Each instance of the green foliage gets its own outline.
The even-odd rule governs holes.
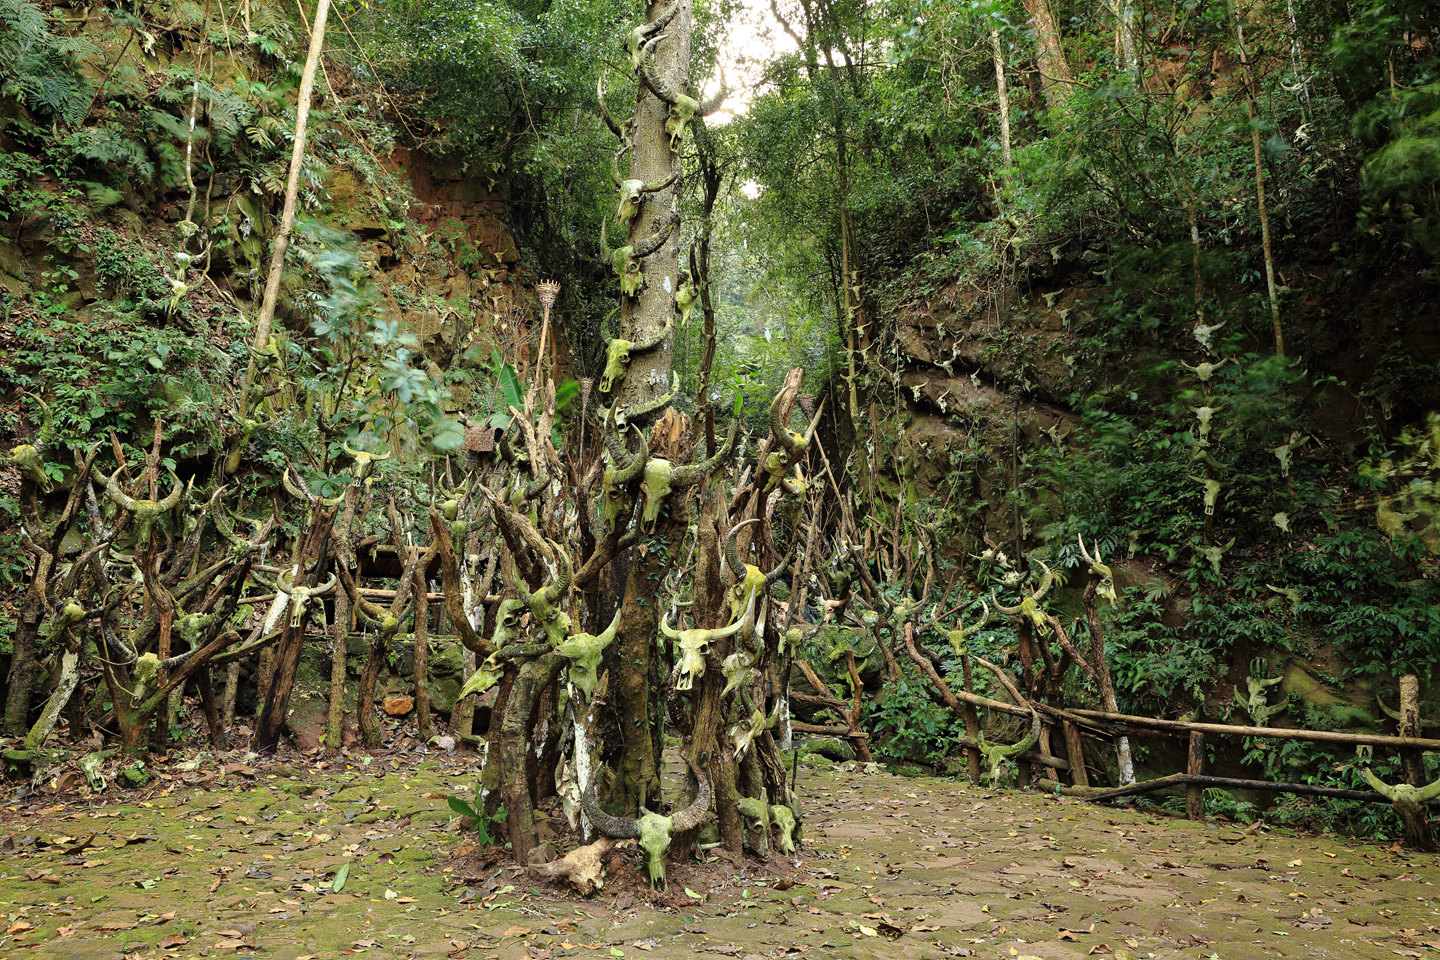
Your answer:
[[[79,73],[76,56],[90,49],[87,45],[52,32],[40,6],[30,0],[0,0],[0,96],[15,98],[36,114],[73,127],[81,121],[92,92],[90,83]]]
[[[882,698],[865,712],[864,728],[883,740],[878,746],[884,755],[940,766],[948,753],[955,751],[955,737],[965,732],[960,718],[933,699],[928,680],[915,678],[911,675],[894,684],[887,684]]]
[[[447,798],[447,803],[450,809],[462,818],[462,829],[474,831],[478,843],[486,845],[496,842],[498,834],[495,828],[506,821],[507,811],[503,805],[498,807],[492,817],[484,814],[484,802],[480,795],[480,788],[477,787],[472,803],[457,795],[452,795]]]

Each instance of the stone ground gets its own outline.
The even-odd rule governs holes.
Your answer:
[[[302,762],[259,769],[225,757],[108,802],[46,798],[50,806],[10,806],[0,819],[0,906],[8,915],[0,960],[233,957],[510,958],[732,957],[757,960],[809,954],[826,957],[1143,958],[1341,958],[1440,957],[1440,862],[1385,846],[1180,820],[1031,793],[991,792],[949,780],[909,779],[852,769],[803,770],[799,790],[809,800],[804,858],[797,864],[678,866],[666,896],[649,897],[632,873],[640,863],[630,850],[602,893],[587,901],[537,883],[511,866],[451,856],[463,841],[445,798],[470,792],[468,759],[359,759],[327,765]]]

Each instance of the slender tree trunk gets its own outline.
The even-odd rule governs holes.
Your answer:
[[[390,638],[387,634],[377,629],[373,633],[365,664],[358,685],[356,713],[361,742],[366,747],[377,747],[381,741],[380,723],[375,704],[375,694],[379,676]]]
[[[335,591],[335,611],[333,629],[330,687],[324,745],[332,754],[342,747],[345,698],[348,675],[347,652],[349,632],[353,629],[351,605],[348,591],[342,588]],[[335,540],[335,558],[337,566],[343,565],[348,569],[351,558],[351,530],[359,497],[359,487],[353,483],[346,488],[342,517]]]
[[[1118,713],[1118,704],[1111,672],[1106,654],[1104,635],[1099,618],[1095,595],[1096,585],[1093,579],[1087,586],[1082,598],[1082,603],[1085,609],[1091,638],[1090,662],[1097,678],[1104,708],[1108,713]],[[1135,782],[1135,778],[1131,748],[1128,736],[1121,735],[1116,741],[1117,759],[1122,786]]]
[[[1245,101],[1253,152],[1258,216],[1260,220],[1263,257],[1266,277],[1268,302],[1272,320],[1276,356],[1285,357],[1285,346],[1279,307],[1268,210],[1265,189],[1263,148],[1260,135],[1256,85],[1245,42],[1242,19],[1239,12],[1232,7],[1231,14],[1234,22],[1238,53],[1245,87]]]
[[[31,701],[39,670],[35,644],[39,628],[45,617],[44,598],[53,564],[53,557],[46,551],[35,558],[35,570],[22,600],[16,631],[12,638],[12,656],[7,682],[5,733],[18,737],[24,735],[28,722]]]
[[[321,56],[330,0],[318,0],[305,63],[298,94],[294,140],[280,224],[273,246],[266,284],[255,328],[253,347],[256,352],[267,350],[282,279],[284,260],[295,218],[299,184],[307,142],[307,126],[315,79]],[[255,365],[253,355],[247,369],[239,401],[242,419],[247,411],[249,392],[254,379]]]
[[[68,702],[79,681],[78,652],[67,650],[61,657],[61,675],[57,684],[40,716],[25,738],[24,745],[27,750],[40,750],[56,724],[63,709]]]
[[[417,566],[414,575],[414,588],[416,596],[414,619],[413,650],[413,680],[415,688],[415,707],[419,738],[428,741],[434,734],[430,705],[427,662],[429,645],[429,604],[427,600],[427,587],[424,568]]]
[[[1004,172],[1007,176],[1012,165],[1010,114],[1010,105],[1006,77],[1003,50],[997,28],[989,32],[989,39],[997,86],[1002,161]]]

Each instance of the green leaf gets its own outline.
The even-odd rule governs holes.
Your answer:
[[[348,879],[350,871],[350,864],[345,862],[337,871],[333,879],[331,886],[332,892],[337,893],[342,891]]]
[[[702,895],[695,892],[687,887],[684,890],[685,895],[696,900],[702,900],[704,899]]]
[[[468,802],[456,796],[450,796],[447,800],[448,805],[452,811],[461,816],[477,819],[480,817]]]

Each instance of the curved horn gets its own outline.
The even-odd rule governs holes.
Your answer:
[[[1008,615],[1014,615],[1020,612],[1020,605],[1008,607],[1000,603],[992,590],[992,599],[995,600],[996,609],[999,611]]]
[[[772,401],[769,413],[769,420],[771,431],[779,444],[787,451],[793,455],[802,452],[805,445],[803,441],[797,441],[791,434],[786,424],[781,418],[781,409],[785,391],[780,391]]]
[[[291,474],[294,469],[292,465],[287,464],[286,468],[282,473],[282,482],[285,490],[293,497],[309,499],[312,495],[301,485],[297,485],[296,481],[299,477],[292,478]]]
[[[672,315],[667,320],[666,324],[658,334],[652,338],[634,341],[629,349],[631,354],[647,351],[659,346],[673,330],[674,319]]]
[[[172,492],[157,504],[161,513],[173,509],[180,501],[184,487],[178,477],[173,470],[168,470],[173,484]]]
[[[607,268],[611,266],[615,250],[608,245],[608,240],[606,226],[607,217],[602,219],[601,224],[601,230],[600,245],[603,261]]]
[[[599,109],[603,120],[612,133],[623,142],[627,140],[621,128],[612,117],[606,105],[605,98],[605,72],[602,68],[597,79],[597,88],[596,92]]]
[[[724,541],[724,557],[733,576],[739,580],[743,580],[745,576],[745,565],[738,552],[737,541],[739,530],[750,523],[759,523],[758,518],[753,518],[734,525]]]
[[[1077,534],[1077,540],[1082,557],[1093,566],[1098,562],[1099,553],[1098,548],[1098,540],[1096,545],[1097,549],[1094,557],[1088,552],[1084,543],[1082,535]]]
[[[650,236],[635,243],[633,255],[635,259],[640,260],[651,256],[659,250],[668,240],[675,227],[677,219],[672,210]],[[673,315],[668,322],[667,326],[660,336],[662,340],[669,332],[670,326],[673,322]],[[640,349],[648,349],[651,347],[643,347]]]
[[[655,68],[653,55],[655,47],[666,36],[662,32],[658,32],[642,46],[639,55],[641,66],[641,75],[646,85],[659,97],[668,104],[674,104],[685,94],[668,80],[660,76]]]
[[[338,581],[336,574],[332,572],[328,580],[322,585],[312,589],[311,596],[327,593],[336,587]]]
[[[106,488],[106,495],[119,506],[126,511],[134,511],[137,501],[125,494],[118,478],[124,467],[118,469],[107,479]]]
[[[710,805],[712,793],[709,779],[702,771],[692,766],[698,785],[696,797],[689,806],[672,816],[672,833],[678,833],[694,829],[702,823]]]
[[[681,635],[679,631],[671,627],[668,622],[668,612],[662,615],[659,625],[662,633],[669,639],[673,641],[677,641],[681,639]]]
[[[606,836],[617,839],[635,839],[639,837],[638,819],[614,816],[605,812],[600,806],[594,794],[593,785],[590,789],[583,791],[581,797],[582,809],[599,831]]]
[[[716,112],[723,104],[730,93],[723,63],[720,66],[721,81],[719,91],[712,97],[700,103],[697,113],[700,117],[707,117]]]
[[[971,626],[962,628],[964,635],[968,637],[980,631],[992,619],[992,614],[987,603],[982,598],[982,609],[983,613],[981,618]],[[1015,611],[1018,612],[1018,606]]]
[[[758,591],[751,591],[746,610],[740,619],[726,627],[713,630],[707,632],[711,640],[730,638],[739,633],[752,631],[755,623],[755,610],[756,598]]]
[[[558,544],[546,537],[546,541],[555,554],[557,569],[556,577],[544,586],[541,591],[550,604],[560,603],[568,593],[573,583],[573,566],[567,552]]]
[[[602,647],[608,645],[614,638],[618,630],[623,609],[623,605],[616,610],[616,611],[608,627],[597,637]]]
[[[767,585],[773,584],[781,577],[793,558],[796,546],[796,543],[792,540],[790,547],[775,569],[765,574]]]
[[[733,450],[738,426],[732,423],[726,439],[715,455],[695,465],[677,467],[672,474],[672,487],[684,489],[696,484],[719,468],[730,455]]]
[[[645,28],[647,33],[657,33],[665,29],[673,19],[679,7],[679,2],[673,2],[660,16],[646,25]]]
[[[1044,571],[1041,582],[1033,597],[1037,601],[1043,598],[1049,592],[1054,580],[1054,575],[1050,568],[1042,561],[1037,561]]]
[[[618,470],[614,479],[618,482],[629,482],[639,477],[650,457],[650,448],[644,431],[632,423],[629,428],[634,431],[638,437],[640,446],[633,459],[623,470]]]
[[[662,180],[647,183],[639,189],[641,193],[655,193],[666,189],[674,184],[679,180],[679,173],[672,173],[670,176]]]

